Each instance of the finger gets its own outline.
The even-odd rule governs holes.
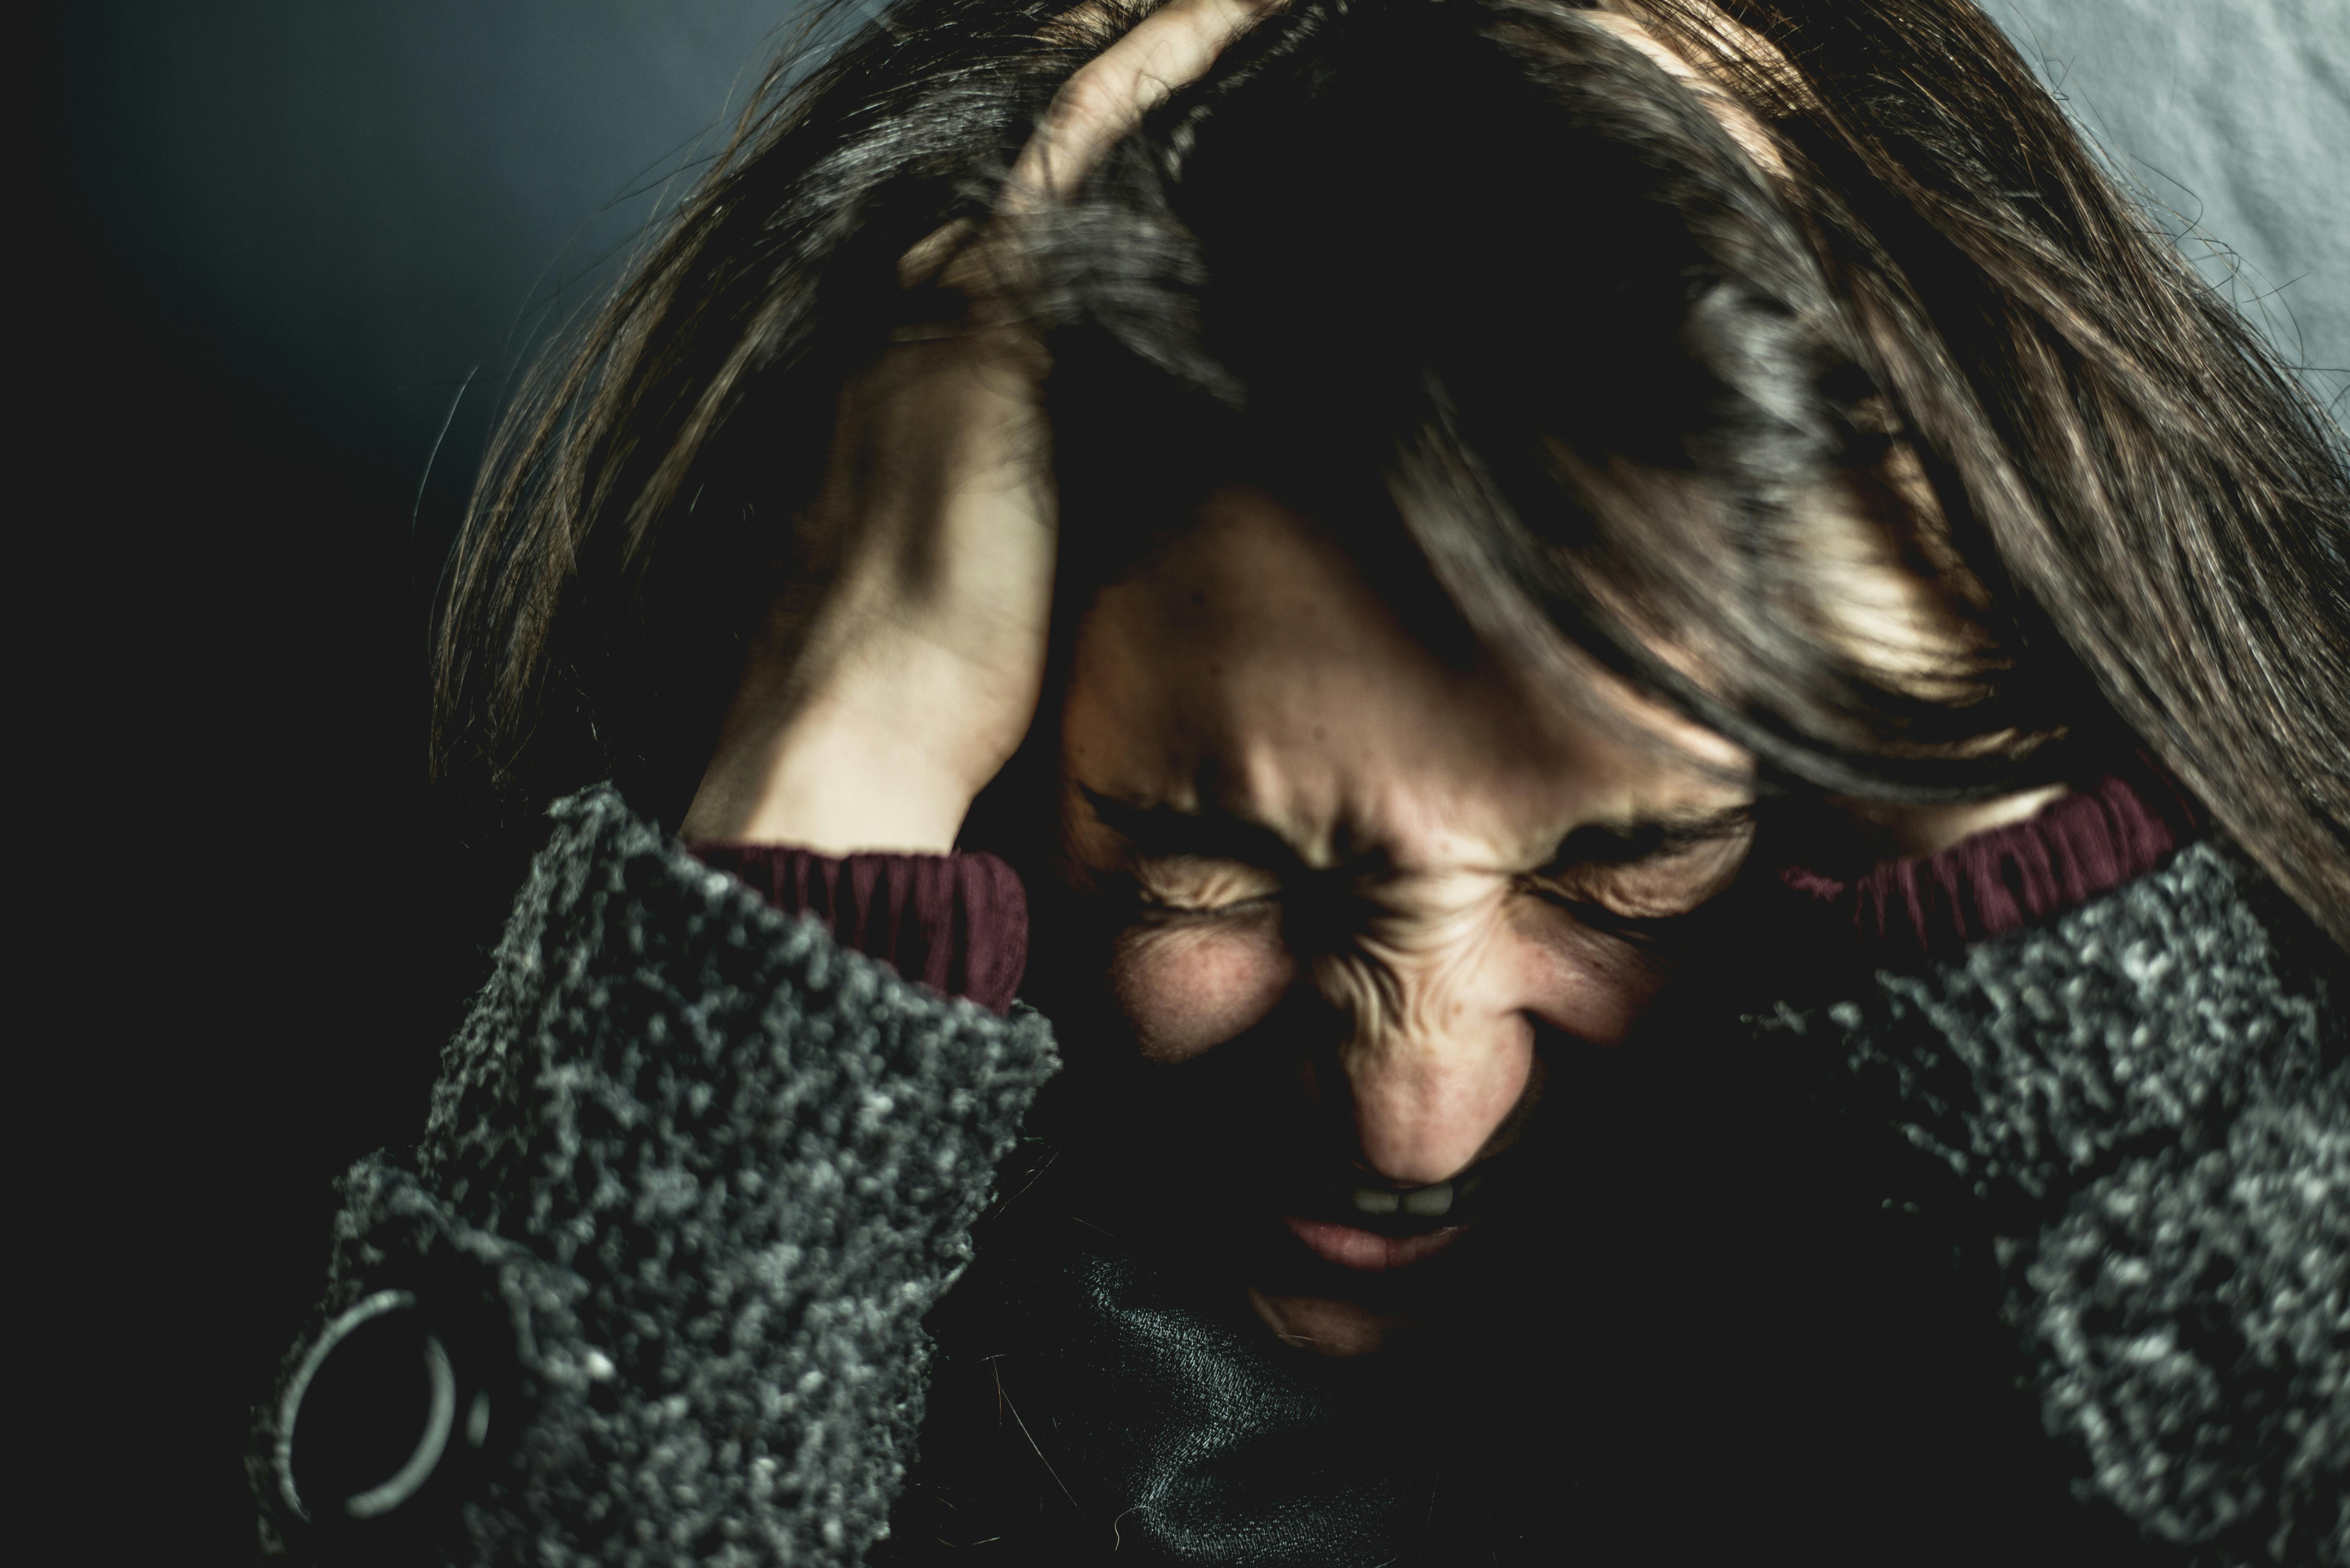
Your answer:
[[[1130,131],[1149,110],[1204,74],[1223,48],[1286,0],[1170,0],[1065,82],[1015,163],[1003,195],[1003,211],[1017,213],[1046,202],[1067,198],[1110,145]]]
[[[1778,142],[1749,107],[1666,44],[1634,17],[1612,12],[1594,11],[1584,14],[1592,23],[1632,46],[1700,100],[1741,148],[1760,168],[1783,180],[1790,175]],[[1759,58],[1784,58],[1748,29],[1738,27],[1742,46]],[[1721,25],[1725,30],[1738,25],[1725,20]]]

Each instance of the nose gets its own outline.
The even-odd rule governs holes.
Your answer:
[[[1423,969],[1385,975],[1371,997],[1358,985],[1336,988],[1355,992],[1352,1031],[1338,1053],[1351,1096],[1362,1158],[1378,1173],[1402,1187],[1447,1181],[1474,1162],[1527,1092],[1534,1064],[1534,1030],[1521,1000],[1488,974]]]

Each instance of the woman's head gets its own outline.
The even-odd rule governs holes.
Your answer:
[[[1471,642],[1573,680],[1588,659],[1754,753],[1766,789],[1963,799],[2058,775],[2067,737],[2142,737],[2339,937],[2349,870],[2343,466],[2335,435],[2109,186],[1998,34],[1963,0],[1642,5],[1636,16],[1484,0],[1302,1],[1270,19],[1132,134],[1036,238],[1033,301],[1056,355],[1050,406],[1074,617],[1226,487],[1253,486],[1315,518],[1394,599],[1430,595],[1455,607]],[[899,7],[801,79],[779,64],[766,105],[539,400],[517,417],[458,562],[441,649],[440,766],[533,797],[615,770],[649,806],[672,817],[691,789],[744,641],[784,581],[822,577],[823,546],[795,535],[840,380],[931,303],[899,288],[895,258],[944,219],[981,213],[1058,81],[1128,24],[1117,7],[1075,11],[1048,26],[1013,5],[932,0]]]
[[[1521,1139],[1542,1137],[1542,1043],[1617,1046],[1694,945],[1700,912],[1738,874],[1754,833],[1752,758],[1592,664],[1574,699],[1562,701],[1541,675],[1487,654],[1445,658],[1451,639],[1385,598],[1327,527],[1254,489],[1211,494],[1192,526],[1091,603],[1076,632],[1054,732],[1059,859],[1037,899],[1040,986],[1080,1054],[1125,1045],[1149,1066],[1118,1130],[1147,1194],[1168,1182],[1211,1248],[1239,1266],[1269,1323],[1290,1337],[1340,1355],[1373,1348],[1406,1309],[1384,1274],[1455,1242]]]
[[[2019,629],[1988,600],[1917,460],[1911,434],[1866,365],[1867,345],[1779,190],[1790,178],[1767,130],[1726,95],[1693,91],[1677,56],[1622,16],[1559,6],[1434,4],[1295,10],[1271,19],[1151,121],[1043,240],[1043,309],[1055,325],[1053,430],[1076,578],[1089,583],[1185,517],[1203,486],[1245,477],[1326,516],[1405,593],[1441,588],[1483,641],[1539,662],[1572,644],[1757,751],[1783,779],[1880,794],[1964,796],[2011,785],[2033,752],[2066,727],[2066,669],[2026,658]]]
[[[972,825],[1024,864],[1038,898],[1035,982],[1080,1051],[1119,1036],[1165,1080],[1150,1095],[1163,1174],[1283,1190],[1315,1267],[1249,1276],[1282,1331],[1342,1349],[1372,1345],[1411,1293],[1355,1283],[1430,1246],[1539,1119],[1547,1043],[1610,1046],[1679,979],[1714,983],[1739,937],[1711,923],[1773,814],[1832,796],[1908,804],[2009,797],[2142,739],[2340,936],[2350,930],[2350,612],[2341,451],[2246,333],[2125,208],[1994,31],[1962,0],[1652,1],[1635,16],[1522,0],[1295,0],[1144,119],[1065,201],[1029,216],[1006,286],[1041,328],[1062,545],[1058,612],[1043,720]],[[441,649],[440,765],[484,770],[524,802],[615,773],[636,802],[673,822],[702,766],[750,635],[820,599],[841,541],[809,525],[839,389],[899,337],[959,329],[957,292],[901,279],[900,257],[957,219],[984,220],[1054,88],[1133,19],[1108,6],[1040,22],[1009,5],[931,0],[894,10],[757,118],[513,435],[462,551]]]

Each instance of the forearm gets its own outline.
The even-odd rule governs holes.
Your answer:
[[[347,1182],[326,1298],[288,1372],[337,1314],[389,1289],[410,1292],[455,1363],[454,1428],[430,1486],[368,1528],[379,1538],[403,1532],[411,1562],[584,1560],[643,1529],[669,1540],[739,1540],[796,1561],[854,1561],[882,1522],[919,1411],[928,1353],[920,1321],[967,1260],[967,1232],[1035,1091],[1055,1064],[1043,1021],[947,1000],[837,944],[813,921],[786,919],[736,877],[696,863],[602,791],[569,801],[517,907],[491,982],[447,1056],[425,1140],[412,1158],[364,1161]],[[351,1550],[328,1525],[344,1499],[302,1492],[298,1403],[268,1414],[255,1474],[271,1528],[297,1552],[332,1561]],[[490,1401],[483,1442],[465,1429],[477,1393]]]
[[[2341,1055],[2342,1021],[2321,978],[2307,969],[2315,934],[2286,940],[2256,912],[2257,877],[2230,850],[2198,843],[2084,908],[1971,947],[1959,959],[1878,971],[1834,1004],[1784,1009],[1757,1023],[1773,1067],[1788,1071],[1853,1130],[1854,1166],[1889,1195],[1881,1239],[1915,1231],[1921,1250],[1948,1236],[1993,1255],[2019,1355],[2007,1369],[2029,1384],[2079,1495],[2200,1562],[2328,1561],[2320,1543],[2341,1527],[2329,1493],[2345,1452],[2339,1395],[2350,1372],[2342,1333],[2342,1236],[2350,1221],[2350,1066]],[[2211,934],[2190,957],[2178,932]]]

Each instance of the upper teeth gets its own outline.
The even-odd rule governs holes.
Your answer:
[[[1357,1211],[1370,1215],[1388,1215],[1396,1213],[1399,1208],[1405,1214],[1425,1218],[1442,1216],[1450,1210],[1454,1198],[1453,1185],[1447,1181],[1399,1194],[1392,1190],[1357,1188],[1353,1194],[1352,1202]]]

